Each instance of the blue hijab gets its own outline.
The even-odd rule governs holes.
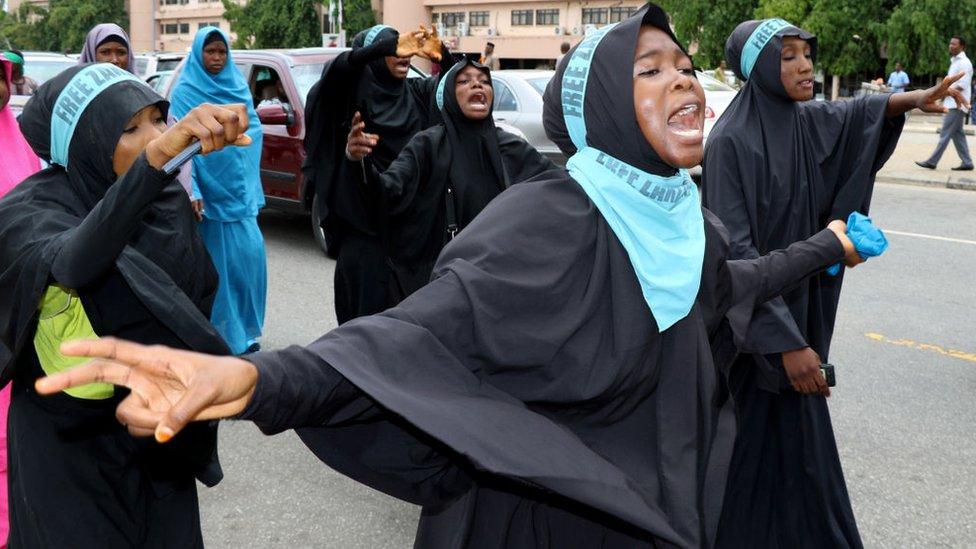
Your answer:
[[[194,158],[192,170],[195,194],[204,199],[206,217],[217,221],[235,221],[256,215],[265,202],[260,175],[260,166],[263,138],[261,125],[253,106],[253,98],[246,80],[234,63],[229,48],[226,64],[220,73],[212,75],[206,70],[203,60],[203,50],[208,37],[216,33],[228,45],[228,37],[217,27],[204,27],[196,34],[190,53],[171,96],[171,111],[176,119],[180,119],[195,107],[205,103],[219,104],[242,103],[246,105],[249,118],[248,134],[254,143],[247,147],[228,147],[219,152]]]
[[[544,124],[549,137],[568,155],[567,169],[588,195],[625,249],[639,281],[645,300],[662,332],[689,314],[699,291],[705,247],[704,223],[697,187],[686,172],[666,164],[645,139],[637,123],[632,97],[633,79],[633,61],[638,34],[642,25],[651,25],[674,37],[669,28],[666,14],[657,5],[649,5],[624,22],[607,26],[587,36],[561,63],[545,94]]]

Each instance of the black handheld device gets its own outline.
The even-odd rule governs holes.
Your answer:
[[[833,387],[836,385],[835,368],[832,364],[823,363],[820,368],[828,387]]]
[[[202,145],[201,141],[195,141],[188,146],[170,160],[164,164],[161,171],[168,176],[174,175],[184,164],[201,151]]]

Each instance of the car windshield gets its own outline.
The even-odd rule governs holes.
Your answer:
[[[148,59],[143,57],[137,57],[134,59],[135,65],[135,73],[141,77],[145,77],[148,67]]]
[[[25,65],[25,74],[36,81],[38,85],[42,84],[46,81],[63,71],[71,67],[76,65],[76,61],[69,58],[60,59],[58,58],[49,59],[41,58],[41,59],[27,57]]]
[[[157,72],[175,70],[179,64],[181,60],[180,58],[176,58],[172,59],[158,59],[156,69]]]
[[[305,64],[292,66],[291,71],[303,105],[306,103],[307,96],[310,90],[319,79],[324,68],[325,63],[316,63],[314,64]]]
[[[541,95],[545,95],[545,90],[548,84],[552,77],[550,76],[541,77],[530,78],[526,81]]]
[[[733,88],[700,71],[696,71],[698,79],[704,91],[709,92],[721,92],[725,91],[733,92],[737,91]]]

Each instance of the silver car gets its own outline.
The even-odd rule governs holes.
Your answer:
[[[494,88],[494,116],[496,123],[505,123],[520,129],[527,141],[541,153],[561,165],[565,163],[565,158],[556,146],[547,138],[542,124],[543,102],[542,97],[549,82],[556,72],[552,70],[501,70],[491,72]],[[706,102],[704,134],[706,138],[712,127],[737,94],[735,89],[698,70],[698,77],[706,96]],[[695,173],[699,171],[697,167],[691,171]]]

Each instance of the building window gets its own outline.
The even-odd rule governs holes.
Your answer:
[[[160,25],[162,35],[163,34],[177,34],[179,29],[178,25],[174,23],[169,23],[165,24]]]
[[[446,28],[453,28],[465,21],[465,12],[444,12],[440,14],[440,23]]]
[[[220,28],[220,26],[219,22],[201,22],[199,23],[198,24],[198,30],[210,26]]]
[[[609,23],[616,23],[624,20],[628,18],[636,12],[638,8],[636,7],[611,7],[609,15]]]
[[[469,23],[471,27],[487,27],[489,24],[489,11],[473,11],[469,13]]]
[[[606,24],[608,19],[608,8],[582,8],[582,24],[592,24],[597,25],[602,24]]]
[[[540,9],[536,11],[536,25],[559,25],[559,9]]]
[[[180,34],[189,34],[190,30],[190,26],[189,23],[180,23],[179,26],[179,30]]]
[[[160,5],[184,5],[188,4],[188,0],[160,0]]]
[[[533,25],[533,10],[512,10],[511,15],[511,22],[512,26],[528,26]]]

